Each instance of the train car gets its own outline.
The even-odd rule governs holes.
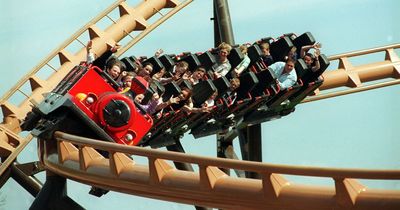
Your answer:
[[[88,66],[84,63],[73,68],[63,79],[52,92],[47,93],[43,101],[39,104],[33,107],[32,111],[28,114],[21,126],[25,130],[32,130],[33,135],[39,137],[50,137],[54,131],[59,130],[71,133],[118,143],[126,145],[140,145],[142,139],[153,125],[153,121],[151,116],[140,110],[140,106],[136,105],[132,97],[134,95],[145,92],[148,86],[146,81],[139,77],[135,78],[130,91],[131,97],[126,94],[119,93],[119,85],[106,73],[96,66]]]

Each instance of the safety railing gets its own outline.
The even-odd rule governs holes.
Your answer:
[[[279,206],[280,209],[290,209],[294,206],[303,209],[398,209],[400,205],[400,190],[386,190],[370,189],[360,184],[356,179],[389,179],[400,180],[400,170],[335,169],[329,168],[279,165],[254,162],[196,156],[180,153],[120,145],[76,136],[56,131],[55,136],[57,143],[51,143],[42,148],[41,155],[48,170],[66,177],[99,187],[139,195],[176,202],[226,209],[270,209]],[[333,178],[335,187],[330,187],[300,184],[288,182],[281,174]],[[233,177],[222,172],[219,168],[239,170],[255,172],[261,175],[261,180]],[[181,171],[170,165],[168,161],[193,164],[198,166],[198,172]],[[139,164],[134,161],[138,155],[147,158],[148,164]],[[99,150],[108,152],[110,157],[105,157],[100,154]]]
[[[395,50],[396,49],[400,48],[400,44],[394,44],[385,46],[335,55],[329,57],[329,61],[338,61],[338,69],[325,71],[323,75],[324,79],[324,82],[320,88],[315,91],[315,95],[305,98],[302,102],[308,102],[328,98],[379,88],[393,85],[400,84],[400,60],[398,55]],[[349,59],[351,58],[371,55],[378,53],[384,53],[384,59],[381,61],[360,65],[354,65]]]

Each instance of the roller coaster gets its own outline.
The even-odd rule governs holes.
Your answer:
[[[33,107],[37,107],[44,98],[43,94],[60,88],[60,83],[86,56],[84,47],[75,53],[67,52],[67,46],[74,42],[80,42],[81,35],[87,33],[93,42],[93,49],[98,54],[104,53],[108,47],[112,46],[127,36],[133,38],[116,53],[121,55],[163,22],[191,2],[190,0],[180,2],[169,0],[158,1],[154,0],[144,1],[134,7],[128,5],[125,1],[119,0],[75,34],[58,49],[24,77],[9,91],[0,100],[4,120],[0,125],[0,154],[2,159],[0,170],[3,184],[10,177],[19,177],[19,183],[37,198],[32,205],[31,209],[42,209],[44,203],[49,203],[47,207],[61,203],[75,209],[82,209],[79,205],[70,200],[64,191],[65,185],[65,177],[98,188],[169,201],[223,209],[400,209],[400,191],[394,190],[371,189],[359,183],[356,179],[400,180],[400,170],[343,169],[281,165],[221,158],[212,158],[124,145],[101,141],[58,131],[52,132],[50,136],[39,136],[38,143],[39,162],[23,168],[16,162],[16,158],[24,148],[33,138],[32,134],[22,135],[21,123]],[[191,131],[194,136],[217,134],[226,142],[230,142],[237,137],[251,132],[251,126],[290,114],[297,103],[303,103],[400,84],[400,59],[395,50],[400,48],[400,44],[385,46],[326,57],[327,63],[335,61],[339,63],[337,69],[327,71],[322,74],[323,81],[318,79],[310,85],[304,86],[295,95],[293,90],[286,91],[271,101],[265,101],[278,115],[271,116],[270,109],[251,112],[260,106],[249,107],[234,126],[220,127],[214,123],[204,122]],[[326,177],[334,180],[334,187],[316,186],[289,182],[283,175],[295,175],[311,177]],[[368,55],[375,53],[385,53],[384,60],[368,64],[354,65],[349,58]],[[105,30],[98,29],[96,23],[118,7],[121,16]],[[47,174],[45,186],[32,181],[34,174],[44,169]],[[46,80],[40,79],[36,74],[42,69],[49,66],[54,70]],[[21,104],[13,104],[10,99],[17,93],[22,93],[26,97]],[[229,170],[256,174],[255,178],[229,175]],[[146,21],[164,9],[168,13],[152,23]],[[198,171],[190,171],[176,163],[197,165]],[[165,135],[146,136],[150,142],[165,138]],[[296,102],[291,106],[281,106],[282,102],[288,98]],[[140,164],[135,161],[135,157],[144,157],[149,164]],[[59,66],[54,67],[49,62],[57,57],[60,61]],[[45,195],[49,189],[57,189],[56,195]],[[129,34],[133,31],[141,31],[135,38]],[[23,88],[27,83],[32,91],[26,92]],[[107,134],[97,136],[99,140],[107,138]],[[232,153],[229,145],[223,153]],[[98,151],[106,151],[109,156],[105,156]],[[192,118],[183,118],[186,124]],[[168,129],[157,132],[165,134]],[[62,183],[58,188],[53,186]],[[175,162],[175,167],[169,163]]]

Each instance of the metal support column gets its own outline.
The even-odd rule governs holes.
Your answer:
[[[214,12],[214,32],[215,46],[217,46],[222,42],[229,43],[227,44],[234,45],[235,43],[233,33],[233,31],[231,21],[228,2],[227,0],[214,0],[214,8],[213,6]]]
[[[242,159],[245,160],[253,161],[262,162],[262,145],[261,124],[255,124],[239,130],[239,140],[241,149]],[[251,178],[261,178],[260,174],[259,174],[252,172],[247,172],[246,170],[246,177]]]
[[[226,156],[226,152],[229,147],[233,148],[233,146],[232,141],[227,141],[225,140],[225,136],[226,135],[222,134],[223,135],[217,134],[217,157],[226,158],[230,158]],[[230,175],[230,171],[229,169],[221,168],[219,169],[223,171],[223,172],[229,175]]]
[[[185,151],[183,147],[178,138],[177,140],[176,138],[176,143],[172,145],[170,145],[166,147],[168,151],[171,151],[185,153]],[[187,163],[175,162],[174,160],[174,164],[177,169],[181,170],[190,171],[194,171],[194,170],[191,164]],[[208,208],[197,206],[195,206],[196,210],[209,210]]]
[[[215,2],[213,5],[213,18],[210,19],[214,21],[214,47],[216,47],[221,43],[222,43],[221,39],[221,35],[219,31],[219,21],[217,17]]]
[[[38,162],[34,162],[25,164],[19,164],[15,161],[11,166],[11,175],[14,180],[18,183],[33,196],[36,197],[40,191],[43,185],[36,177],[34,177],[32,173],[36,173],[36,171],[40,171],[43,169],[38,169]],[[24,168],[26,169],[24,172]]]
[[[172,145],[170,145],[166,147],[168,151],[171,151],[185,153],[185,151],[182,145],[179,140],[176,140],[176,143]],[[177,169],[181,170],[190,171],[194,171],[194,170],[191,164],[187,163],[175,162],[174,160],[174,164]]]
[[[227,0],[214,0],[213,3],[214,19],[213,17],[214,23],[214,44],[216,48],[220,43],[224,42],[233,45],[235,44],[234,39],[232,26],[230,17],[229,8]],[[219,157],[226,158],[225,152],[228,147],[232,146],[232,142],[228,142],[224,141],[224,134],[220,135],[217,135],[217,156]],[[225,173],[230,174],[229,170],[222,169]]]
[[[52,172],[47,172],[46,181],[43,187],[38,194],[35,199],[30,208],[30,210],[48,210],[52,209],[67,210],[83,210],[84,208],[67,196],[66,178],[50,173]]]

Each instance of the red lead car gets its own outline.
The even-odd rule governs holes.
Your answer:
[[[83,64],[73,68],[64,78],[52,92],[47,94],[44,100],[29,113],[21,126],[25,130],[32,130],[32,134],[39,137],[46,137],[43,135],[50,135],[57,130],[68,132],[115,142],[127,145],[139,145],[142,139],[152,126],[153,122],[151,116],[140,111],[140,107],[135,105],[133,99],[126,95],[118,92],[118,84],[99,68],[95,66],[87,66]],[[130,94],[134,95],[145,92],[148,85],[147,82],[137,77],[133,82]]]

